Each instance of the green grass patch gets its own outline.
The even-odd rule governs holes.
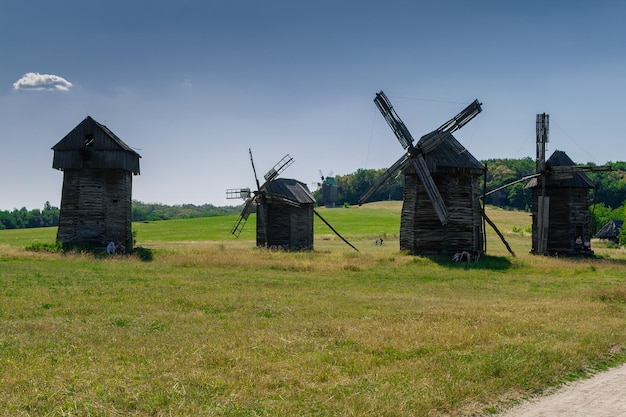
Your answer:
[[[530,237],[512,230],[530,221],[527,213],[494,210],[489,213],[519,255],[512,259],[493,232],[488,233],[488,254],[478,263],[453,262],[446,258],[409,257],[398,250],[399,205],[387,204],[324,210],[321,214],[362,251],[358,254],[316,224],[315,251],[295,253],[254,248],[254,223],[248,224],[239,240],[229,235],[235,216],[135,224],[139,251],[125,256],[102,256],[87,252],[55,252],[23,249],[41,242],[53,245],[55,230],[0,231],[0,415],[102,415],[164,416],[171,415],[259,416],[291,415],[312,416],[411,416],[495,414],[505,403],[624,362],[626,341],[626,279],[623,273],[626,257],[620,249],[595,245],[599,258],[569,259],[530,256]],[[373,246],[373,238],[386,233],[384,246]]]

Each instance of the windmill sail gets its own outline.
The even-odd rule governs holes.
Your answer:
[[[449,213],[424,159],[424,155],[435,149],[453,132],[461,128],[481,112],[481,104],[476,100],[454,117],[442,125],[436,130],[420,138],[416,148],[413,143],[414,139],[404,123],[394,109],[384,92],[380,91],[374,98],[375,104],[389,125],[402,147],[406,150],[406,154],[402,157],[380,177],[374,183],[359,200],[359,204],[363,204],[375,192],[383,186],[388,180],[396,175],[398,171],[405,171],[409,165],[413,167],[420,181],[423,185],[432,204],[435,212],[442,225],[447,224]]]
[[[449,213],[444,203],[441,195],[432,177],[424,159],[421,154],[417,154],[414,158],[411,158],[412,164],[420,180],[425,188],[427,194],[433,205],[434,210],[442,225],[446,225],[449,217]]]
[[[376,94],[374,101],[377,107],[389,125],[399,141],[401,145],[405,150],[413,147],[413,137],[393,108],[389,100],[382,90]]]
[[[270,169],[265,175],[265,183],[261,185],[258,178],[251,149],[249,149],[250,160],[257,188],[253,193],[250,188],[230,189],[226,189],[227,198],[241,198],[245,199],[245,204],[240,216],[230,232],[237,237],[239,237],[255,205],[261,226],[260,229],[262,230],[261,234],[264,234],[265,226],[263,223],[264,216],[262,215],[263,205],[266,200],[279,200],[283,203],[295,207],[299,207],[299,203],[279,195],[274,195],[265,191],[265,187],[269,182],[274,180],[281,173],[294,162],[293,158],[287,154]]]
[[[293,163],[293,158],[287,154],[272,168],[264,175],[266,182],[272,181],[274,179],[288,167]]]
[[[482,111],[481,103],[477,100],[475,100],[458,114],[434,131],[427,134],[420,138],[418,142],[418,147],[422,153],[429,153],[434,149],[449,135],[460,129],[464,126]]]
[[[251,197],[251,192],[250,188],[239,188],[235,189],[227,189],[226,192],[226,198],[229,199],[241,199],[245,200]]]
[[[408,154],[405,154],[380,176],[361,197],[358,202],[359,206],[363,204],[379,189],[399,172],[404,171],[410,162]]]
[[[231,233],[237,237],[240,235],[242,230],[245,225],[255,203],[255,198],[249,197],[246,201],[243,209],[238,220],[231,231]]]

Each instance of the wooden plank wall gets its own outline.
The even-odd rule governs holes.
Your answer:
[[[585,188],[548,188],[545,193],[550,196],[549,223],[546,250],[541,254],[551,254],[555,253],[570,254],[575,252],[575,240],[577,236],[577,229],[582,230],[583,239],[590,239],[590,221],[589,198],[589,190]],[[539,237],[537,219],[538,200],[541,190],[533,190],[532,197],[533,241],[532,253],[541,253],[537,250]]]
[[[437,254],[448,255],[456,252],[465,251],[482,253],[483,246],[482,237],[482,211],[479,201],[479,184],[480,180],[478,175],[432,175],[450,214],[447,226],[442,225],[436,214],[423,186],[414,174],[405,175],[404,200],[401,216],[400,249],[413,254]]]
[[[66,244],[93,245],[106,245],[109,241],[120,242],[130,249],[132,245],[132,174],[124,170],[86,170],[65,170],[57,240]]]
[[[263,217],[257,220],[257,246],[279,247],[288,250],[313,250],[313,208],[312,204],[304,204],[299,207],[294,207],[282,204],[270,203],[265,203],[261,211]],[[267,232],[262,231],[264,224]]]
[[[299,208],[292,208],[290,215],[290,246],[292,250],[313,250],[313,205],[303,205]]]

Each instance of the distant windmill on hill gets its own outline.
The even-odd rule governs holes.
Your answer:
[[[463,251],[479,253],[484,252],[483,210],[480,204],[480,181],[484,174],[486,168],[468,152],[451,134],[460,129],[481,112],[481,104],[476,100],[454,117],[435,130],[423,136],[415,143],[411,134],[393,108],[383,91],[377,93],[374,102],[393,131],[405,152],[370,188],[359,200],[359,204],[365,203],[374,192],[399,173],[403,173],[405,180],[400,230],[400,249],[413,254],[448,254]]]
[[[325,177],[321,170],[319,170],[319,174],[322,182],[318,182],[317,185],[321,190],[322,196],[322,203],[325,207],[329,208],[333,208],[338,207],[339,203],[339,188],[338,184],[336,180],[333,176],[333,172],[331,170]]]
[[[319,217],[332,231],[352,248],[357,249],[338,233],[314,208],[315,201],[306,184],[294,179],[288,179],[278,178],[281,173],[293,163],[293,159],[288,154],[284,157],[271,169],[264,175],[265,182],[261,184],[258,179],[251,150],[249,149],[250,159],[256,182],[256,190],[252,191],[248,188],[230,189],[226,190],[227,198],[244,198],[245,202],[241,214],[231,232],[235,237],[239,236],[253,210],[256,209],[256,240],[257,246],[278,247],[288,250],[313,250],[313,214]]]

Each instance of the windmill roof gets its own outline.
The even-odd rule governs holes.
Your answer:
[[[94,168],[121,168],[139,174],[139,158],[142,157],[125,143],[106,126],[88,116],[51,148],[54,152],[53,168],[60,169],[78,169],[86,167],[85,156],[89,152],[89,167]],[[89,138],[93,139],[87,144]]]
[[[80,140],[78,144],[73,140],[76,135],[78,129],[87,125],[91,125],[96,127],[102,131],[118,149],[126,151],[135,154],[139,157],[141,156],[131,148],[106,126],[98,122],[90,116],[88,116],[55,145],[52,148],[52,150],[75,150],[82,147],[84,138],[79,138]]]
[[[560,187],[583,188],[595,188],[595,185],[584,172],[573,172],[571,178],[567,178],[558,180]],[[546,169],[549,173],[550,167],[563,166],[576,166],[573,160],[563,151],[555,150],[548,160],[546,162]],[[532,178],[525,188],[533,188],[539,185],[539,178]]]
[[[424,156],[429,166],[436,172],[437,167],[456,168],[469,169],[484,170],[484,166],[449,132],[443,139],[441,143]],[[422,140],[420,139],[418,146]]]
[[[315,200],[308,188],[307,185],[294,179],[279,178],[266,183],[261,189],[269,194],[281,196],[293,201],[303,204],[314,204]]]
[[[601,239],[606,239],[615,238],[619,235],[620,231],[623,226],[623,220],[611,220],[606,224],[598,231],[596,236]]]

